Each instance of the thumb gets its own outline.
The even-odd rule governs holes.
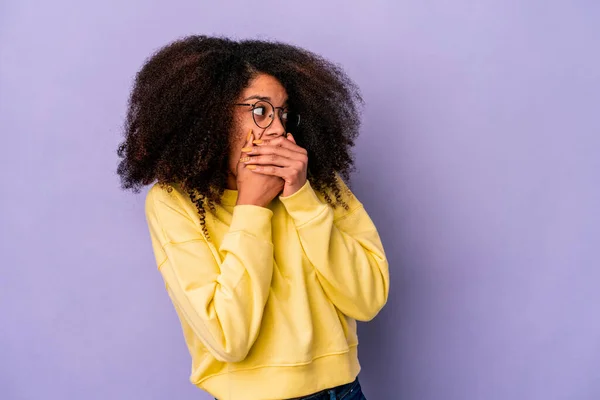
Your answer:
[[[292,143],[297,144],[292,134],[290,133],[288,133],[286,137],[286,138],[292,142]]]
[[[252,147],[254,139],[253,130],[251,129],[248,134],[247,137],[247,139],[244,147]]]

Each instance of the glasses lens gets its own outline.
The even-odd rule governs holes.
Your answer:
[[[274,111],[271,105],[265,102],[258,101],[255,105],[252,111],[254,120],[257,125],[262,128],[267,128],[270,124],[273,118]]]
[[[287,117],[283,118],[285,121],[286,126],[291,128],[294,127],[298,126],[300,122],[300,115],[289,111],[283,114]]]

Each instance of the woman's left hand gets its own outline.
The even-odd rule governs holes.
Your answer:
[[[256,173],[281,177],[285,181],[282,196],[287,197],[297,192],[306,183],[308,158],[307,151],[303,148],[297,145],[291,133],[285,137],[281,136],[275,139],[268,139],[255,141],[256,146],[253,146],[250,151],[241,150],[248,156],[243,157],[241,161],[248,165],[246,167]]]

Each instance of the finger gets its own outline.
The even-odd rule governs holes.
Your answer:
[[[264,175],[275,176],[283,178],[285,180],[288,175],[289,177],[289,169],[270,165],[266,166],[250,165],[245,167],[255,173],[258,173]]]
[[[290,167],[300,162],[300,161],[295,160],[275,154],[266,155],[247,157],[242,157],[241,161],[242,161],[247,165],[271,165],[281,167]]]
[[[253,148],[253,144],[254,138],[253,130],[251,129],[248,133],[244,147],[240,150],[244,153],[247,153],[249,150]]]
[[[253,142],[259,147],[271,146],[276,147],[280,147],[304,154],[307,154],[307,151],[303,148],[299,146],[293,141],[289,140],[284,137],[279,137],[275,139],[271,139],[259,140]]]
[[[241,150],[241,155],[239,163],[240,162],[241,163],[250,158],[246,156],[247,153],[253,149],[253,145],[254,137],[253,130],[251,129],[248,134],[244,146]]]
[[[246,168],[251,170],[253,172],[264,175],[280,177],[287,183],[289,184],[293,183],[297,174],[297,170],[293,167],[279,167],[271,165],[248,165]]]
[[[306,157],[306,154],[297,152],[283,147],[269,146],[256,146],[246,153],[247,155],[256,156],[278,156],[287,158],[299,161],[303,161]]]
[[[292,143],[297,144],[295,140],[295,139],[291,133],[288,133],[286,137],[286,139],[290,140]]]

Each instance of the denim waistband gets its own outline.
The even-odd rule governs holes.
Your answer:
[[[318,392],[307,396],[290,399],[288,400],[311,400],[332,399],[342,398],[354,388],[358,385],[358,378],[352,382]]]

